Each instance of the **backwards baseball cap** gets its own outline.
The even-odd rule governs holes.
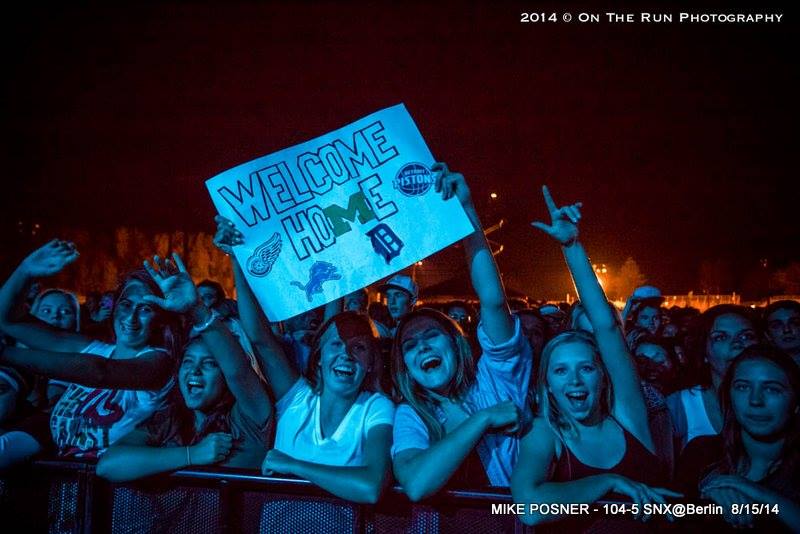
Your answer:
[[[543,315],[552,315],[562,313],[563,315],[563,311],[557,306],[553,304],[545,304],[539,308],[539,312]]]
[[[409,293],[411,297],[412,304],[415,303],[418,297],[418,286],[408,275],[397,274],[393,276],[378,288],[381,292],[385,293],[387,289],[394,288],[403,290]]]
[[[661,293],[660,289],[654,286],[644,285],[646,286],[640,286],[636,288],[631,296],[631,300],[656,300],[662,302],[665,300]]]

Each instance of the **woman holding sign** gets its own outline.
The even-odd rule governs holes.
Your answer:
[[[511,314],[498,271],[472,202],[470,192],[463,175],[449,171],[445,164],[437,163],[431,169],[437,175],[436,188],[445,200],[458,199],[476,230],[463,240],[473,287],[480,299],[480,323],[477,336],[483,352],[475,365],[467,342],[459,326],[446,315],[430,309],[420,309],[406,315],[399,323],[392,350],[392,371],[400,404],[396,414],[392,452],[395,475],[412,501],[417,501],[436,493],[450,481],[458,486],[508,486],[517,446],[515,434],[520,427],[521,411],[525,405],[532,363],[531,349],[521,329],[520,321]]]
[[[544,347],[536,387],[538,413],[530,432],[521,440],[519,460],[513,474],[512,491],[515,502],[545,504],[592,503],[608,495],[632,499],[634,506],[627,509],[641,517],[646,503],[665,503],[665,497],[679,494],[653,486],[666,480],[667,474],[656,455],[647,417],[647,411],[636,367],[629,353],[619,324],[615,319],[578,237],[581,203],[557,208],[545,186],[542,191],[552,220],[549,225],[537,222],[532,224],[560,243],[579,295],[594,333],[573,330],[559,334]],[[525,524],[534,524],[560,517],[534,513],[521,518]]]
[[[376,503],[388,479],[389,453],[394,406],[390,399],[379,392],[378,380],[381,367],[377,331],[367,316],[354,312],[339,313],[328,319],[318,330],[312,341],[307,373],[301,377],[290,362],[282,345],[277,341],[238,264],[234,260],[233,267],[242,324],[255,349],[276,400],[277,424],[275,448],[267,452],[262,465],[264,474],[285,473],[307,479],[341,498],[362,503]],[[228,219],[217,216],[218,229],[214,242],[229,255],[232,247],[243,243],[243,237]]]

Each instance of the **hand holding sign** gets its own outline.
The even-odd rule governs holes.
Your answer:
[[[233,247],[244,243],[244,239],[243,235],[234,225],[230,220],[218,214],[214,219],[217,224],[217,230],[213,242],[221,251],[228,255],[233,254]]]
[[[450,172],[444,164],[434,166],[434,159],[404,106],[398,104],[312,140],[235,167],[207,181],[208,189],[219,214],[215,244],[227,253],[234,255],[261,306],[272,321],[282,320],[330,302],[388,276],[471,234],[472,226],[460,205],[445,201],[455,195],[464,206],[471,205],[469,190],[460,174]],[[434,183],[442,195],[435,194]]]
[[[437,162],[430,169],[436,175],[435,192],[441,192],[443,200],[448,200],[454,196],[458,199],[462,206],[467,207],[472,205],[471,194],[463,174],[450,171],[446,163],[442,162]]]

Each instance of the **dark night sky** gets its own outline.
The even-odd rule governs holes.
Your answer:
[[[509,283],[538,296],[562,296],[569,286],[557,247],[527,227],[528,221],[545,215],[538,186],[546,180],[558,199],[585,201],[585,242],[594,259],[615,264],[633,255],[650,281],[670,293],[694,289],[700,260],[723,258],[743,273],[764,256],[776,265],[800,258],[799,208],[795,169],[798,78],[795,44],[798,27],[788,9],[781,24],[738,25],[634,24],[520,24],[520,10],[551,11],[533,3],[486,3],[479,7],[388,2],[360,8],[357,2],[296,3],[280,5],[211,2],[118,7],[82,3],[60,8],[33,7],[3,21],[3,163],[6,173],[2,233],[12,235],[17,220],[40,220],[55,234],[60,225],[88,227],[99,233],[119,223],[157,229],[211,230],[213,211],[203,181],[229,167],[335,129],[373,111],[404,101],[436,157],[468,176],[486,225],[506,216],[508,223],[498,236],[507,249],[498,259]],[[604,13],[620,3],[591,8],[559,7],[557,11]],[[487,200],[490,191],[500,194],[497,202]],[[659,8],[677,15],[681,8]]]

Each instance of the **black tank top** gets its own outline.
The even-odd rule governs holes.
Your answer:
[[[638,482],[653,486],[662,487],[668,480],[667,471],[661,460],[653,453],[649,451],[630,433],[621,425],[617,423],[624,433],[625,443],[625,453],[620,461],[613,467],[606,469],[590,466],[583,463],[576,457],[566,445],[562,448],[562,453],[556,464],[554,474],[551,480],[555,482],[563,482],[581,479],[591,476],[609,473],[617,474]],[[630,501],[626,496],[610,493],[602,498],[604,499]]]

